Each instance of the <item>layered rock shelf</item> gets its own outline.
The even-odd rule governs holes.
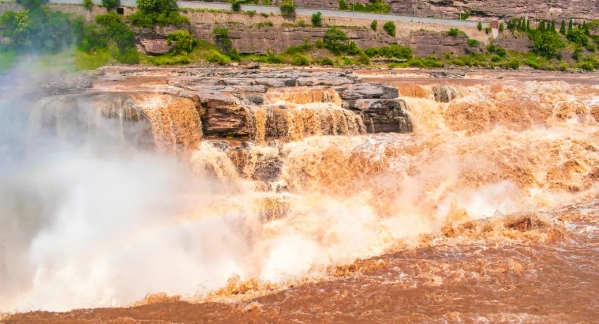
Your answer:
[[[46,94],[62,94],[43,98],[34,106],[44,117],[40,125],[53,125],[55,134],[60,127],[47,120],[67,120],[61,116],[88,109],[86,113],[72,120],[79,127],[96,128],[90,126],[90,116],[118,117],[121,137],[126,137],[128,124],[135,124],[135,130],[147,133],[151,129],[154,135],[140,135],[145,145],[168,142],[174,148],[162,150],[175,150],[177,146],[188,146],[183,138],[191,131],[182,132],[181,127],[195,127],[205,139],[231,139],[252,140],[259,144],[267,144],[273,140],[292,141],[315,135],[352,135],[383,132],[411,132],[412,128],[406,105],[396,88],[379,83],[367,84],[351,72],[317,72],[288,70],[224,69],[158,69],[120,70],[116,69],[85,78],[79,77],[57,81],[51,80],[43,86]],[[172,129],[168,131],[158,125],[162,119]],[[173,114],[189,116],[183,119],[173,117]]]

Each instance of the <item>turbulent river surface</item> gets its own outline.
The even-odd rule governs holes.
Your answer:
[[[251,139],[210,140],[202,137],[197,113],[181,114],[187,104],[159,96],[136,95],[132,99],[144,108],[157,147],[147,150],[105,143],[100,137],[74,147],[39,138],[44,128],[43,116],[57,104],[44,99],[24,115],[6,113],[5,119],[19,119],[28,127],[21,139],[5,129],[4,142],[37,149],[17,150],[5,143],[0,186],[0,317],[2,323],[132,323],[141,322],[174,323],[210,322],[439,323],[582,323],[599,321],[599,77],[587,74],[486,73],[472,73],[461,79],[435,79],[420,72],[356,71],[367,82],[385,82],[397,88],[408,104],[413,133],[366,134],[359,118],[350,118],[327,88],[309,96],[269,91],[266,103],[289,104],[284,138],[268,141],[267,110],[256,110]],[[273,178],[264,177],[272,168],[280,169]],[[111,129],[122,127],[122,122],[103,125]],[[222,142],[239,150],[221,150]],[[158,112],[151,109],[154,105],[169,106]],[[440,82],[451,91],[439,92]]]

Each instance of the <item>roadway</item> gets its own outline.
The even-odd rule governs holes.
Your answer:
[[[358,12],[336,10],[324,9],[296,8],[296,15],[309,16],[320,11],[324,17],[350,18],[372,20],[424,23],[429,23],[453,26],[477,26],[478,22],[473,21],[442,19],[422,17],[403,16],[387,14],[381,14]],[[193,1],[177,1],[179,8],[202,9],[231,10],[231,4],[227,3],[220,3]],[[280,14],[280,7],[272,6],[267,6],[243,4],[240,10],[249,11],[254,11],[259,14],[261,13],[270,14]],[[49,0],[53,3],[64,3],[81,4],[82,0]],[[121,4],[125,6],[136,7],[136,0],[121,0]],[[101,0],[93,0],[94,3],[101,4]],[[486,27],[488,23],[482,23]]]

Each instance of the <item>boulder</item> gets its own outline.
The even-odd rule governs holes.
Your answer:
[[[345,88],[336,89],[340,96],[344,100],[371,99],[394,99],[399,97],[399,93],[398,89],[390,86],[378,83],[366,83],[364,84],[358,84]]]
[[[343,107],[351,110],[361,115],[365,126],[368,133],[383,133],[387,132],[408,133],[412,132],[412,123],[407,111],[407,106],[404,100],[400,99],[361,99],[357,100],[343,101]]]
[[[150,55],[162,55],[168,53],[173,47],[168,44],[168,40],[164,39],[151,39],[143,38],[139,40],[142,50],[145,54]]]

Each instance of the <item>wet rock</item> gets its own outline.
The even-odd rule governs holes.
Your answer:
[[[247,121],[247,113],[244,107],[240,107],[236,99],[222,92],[214,91],[200,91],[197,92],[200,99],[202,109],[200,115],[202,122],[202,127],[204,136],[210,138],[246,137],[250,135]]]
[[[148,55],[162,55],[167,53],[173,48],[168,43],[168,39],[148,39],[144,38],[139,40],[141,47],[142,52]]]
[[[45,83],[40,86],[44,95],[57,95],[75,93],[88,89],[93,87],[93,82],[88,77],[80,75],[76,75],[72,76],[62,76],[58,78],[54,78],[50,79]]]
[[[264,102],[264,97],[263,97],[259,95],[249,95],[247,98],[249,101],[257,105],[262,105]]]
[[[463,78],[465,77],[465,73],[457,72],[459,73],[452,73],[445,71],[438,71],[436,72],[432,72],[429,74],[435,78]]]
[[[449,85],[434,85],[433,84],[432,89],[434,96],[435,101],[440,102],[448,103],[454,99],[462,96],[462,93],[460,91]]]
[[[398,89],[390,86],[378,83],[367,83],[363,84],[359,84],[351,86],[347,88],[336,89],[342,99],[346,100],[369,99],[395,99],[399,97],[399,93]]]
[[[361,114],[367,133],[373,133],[390,132],[407,133],[412,132],[412,123],[407,111],[407,106],[404,100],[398,99],[361,99],[343,102],[343,107],[354,111]]]

